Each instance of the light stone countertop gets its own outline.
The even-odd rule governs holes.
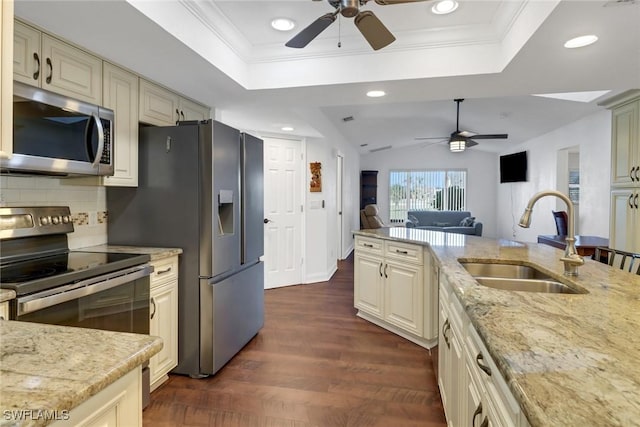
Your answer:
[[[163,259],[172,256],[181,254],[184,251],[180,248],[168,248],[148,247],[128,246],[104,244],[95,246],[80,248],[78,250],[93,252],[109,252],[122,253],[145,254],[150,255],[152,261]]]
[[[14,290],[2,289],[0,289],[0,303],[11,300],[15,298],[16,298],[16,294]]]
[[[579,267],[579,276],[571,279],[563,276],[564,265],[559,259],[564,251],[536,243],[524,243],[418,229],[394,227],[375,230],[359,230],[353,234],[427,245],[440,264],[440,274],[447,278],[532,426],[640,426],[640,276],[585,258],[585,265]],[[481,286],[459,263],[458,259],[488,262],[506,260],[525,265],[533,265],[559,281],[586,289],[589,294],[556,294],[504,291]]]
[[[153,336],[15,321],[0,321],[0,411],[23,410],[39,410],[54,411],[71,410],[159,352],[162,347],[162,339]],[[41,426],[49,423],[43,419],[26,420],[22,423],[6,419],[3,414],[0,425]]]

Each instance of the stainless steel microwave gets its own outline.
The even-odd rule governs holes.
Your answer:
[[[13,153],[12,158],[0,160],[0,168],[3,173],[18,172],[57,175],[114,175],[114,143],[113,139],[114,123],[114,111],[18,82],[14,82],[13,111]]]

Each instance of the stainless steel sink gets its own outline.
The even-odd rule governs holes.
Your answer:
[[[586,291],[575,289],[559,282],[551,280],[529,279],[514,279],[504,278],[482,277],[475,277],[476,281],[482,285],[485,286],[497,289],[513,291],[535,292],[552,293],[558,293],[575,294],[586,293]]]
[[[463,267],[474,277],[510,278],[513,279],[542,279],[547,280],[552,278],[548,275],[538,270],[528,266],[509,264],[478,263],[470,262],[462,262]]]
[[[498,263],[466,262],[461,262],[461,264],[476,280],[481,285],[502,290],[532,292],[576,294],[586,294],[588,291],[579,287],[566,285],[556,280],[545,273],[532,267],[522,265]]]

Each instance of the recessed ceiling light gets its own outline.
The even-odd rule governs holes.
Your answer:
[[[567,41],[564,45],[565,48],[577,48],[587,46],[595,43],[599,38],[595,35],[586,35],[574,38]]]
[[[295,26],[295,22],[290,19],[286,18],[276,18],[271,21],[271,26],[275,29],[279,31],[288,31],[292,30]]]
[[[382,97],[386,95],[386,94],[384,91],[380,90],[372,90],[370,91],[369,91],[365,94],[369,97]]]
[[[284,131],[290,132],[294,130],[294,128],[290,126],[285,126],[281,127],[281,130]]]
[[[457,9],[458,5],[457,1],[453,0],[442,0],[433,5],[431,10],[435,14],[447,14],[451,13]]]

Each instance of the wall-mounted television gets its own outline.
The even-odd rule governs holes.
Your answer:
[[[500,182],[503,183],[527,181],[527,151],[500,156]]]

